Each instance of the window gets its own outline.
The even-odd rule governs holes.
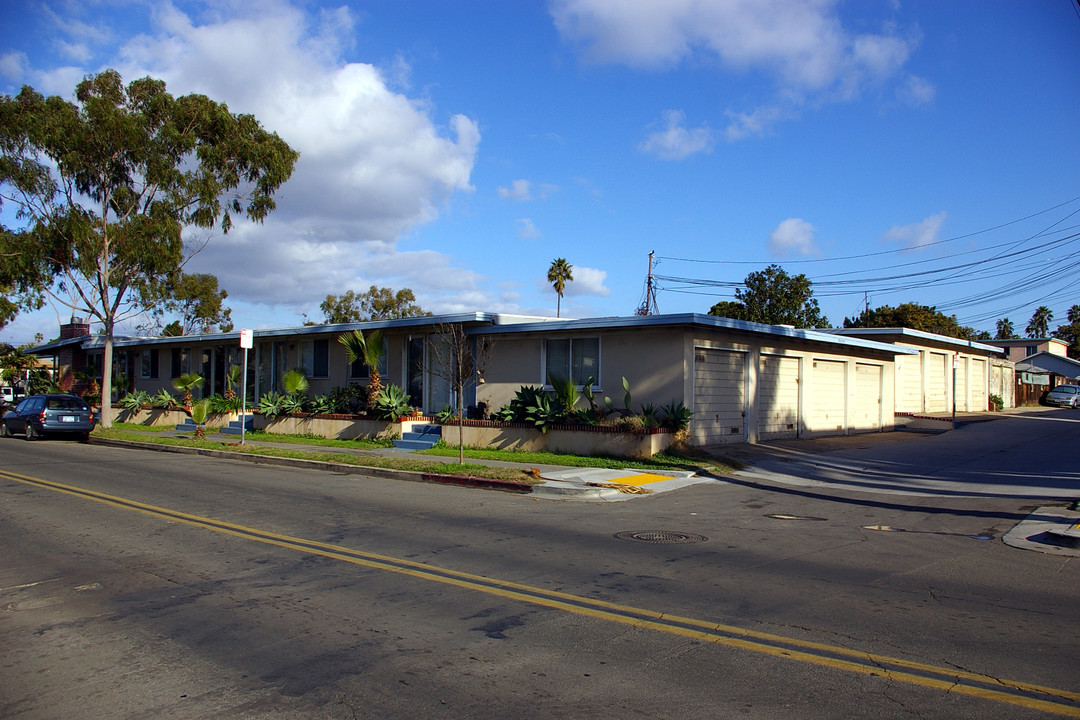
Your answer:
[[[599,338],[574,338],[570,339],[546,340],[544,349],[545,362],[543,382],[547,383],[549,377],[558,378],[570,378],[581,387],[591,376],[594,386],[598,385],[600,345]]]
[[[189,372],[189,349],[174,348],[171,352],[171,377],[177,378]]]
[[[369,377],[369,371],[362,359],[359,359],[349,364],[349,379],[354,380],[367,380]],[[381,377],[386,378],[387,374],[387,353],[388,341],[384,336],[383,343],[383,352],[378,365],[378,370]]]
[[[1029,356],[1036,354],[1038,351],[1038,345],[1028,345],[1025,349],[1026,355]]]
[[[324,378],[329,376],[328,360],[329,348],[329,341],[325,339],[319,339],[312,341],[301,341],[301,355],[300,359],[301,367],[308,377]]]
[[[141,358],[141,378],[146,379],[154,379],[158,378],[159,356],[159,350],[155,348],[142,351]]]

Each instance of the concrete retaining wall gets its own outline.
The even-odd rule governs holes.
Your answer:
[[[283,415],[270,419],[263,415],[255,414],[253,424],[253,429],[276,434],[312,435],[335,439],[350,439],[400,436],[399,423],[357,418],[353,416],[333,416]]]
[[[586,430],[572,430],[550,429],[546,434],[527,427],[481,426],[466,425],[462,428],[464,445],[468,447],[487,447],[504,450],[539,451],[561,452],[586,456],[599,455],[640,459],[648,458],[672,445],[674,441],[674,433],[635,434]],[[443,441],[452,446],[457,446],[459,428],[455,425],[444,425],[442,429]]]

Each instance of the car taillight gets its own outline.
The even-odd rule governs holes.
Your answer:
[[[46,420],[47,414],[45,410],[42,410],[39,417],[39,421],[43,424]]]

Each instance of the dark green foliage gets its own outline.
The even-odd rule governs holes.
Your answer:
[[[931,306],[926,306],[915,303],[904,303],[896,307],[884,306],[862,312],[857,318],[845,318],[843,325],[845,328],[878,327],[906,328],[963,339],[976,339],[976,333],[972,328],[960,325],[955,316],[947,316]]]
[[[716,304],[709,311],[710,315],[726,317],[753,322],[777,325],[791,325],[797,328],[817,328],[828,327],[828,319],[822,315],[817,301],[813,296],[811,281],[803,274],[791,276],[778,265],[773,264],[761,271],[751,273],[744,279],[744,287],[735,290],[735,302],[725,301]]]
[[[358,384],[351,384],[346,386],[333,388],[327,396],[332,408],[331,412],[346,414],[364,414],[368,409],[368,390],[365,386]]]

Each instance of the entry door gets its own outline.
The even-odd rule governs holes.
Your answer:
[[[425,405],[424,398],[424,370],[426,361],[425,352],[425,337],[409,337],[406,355],[406,389],[410,397],[409,404],[414,407],[423,409]]]

